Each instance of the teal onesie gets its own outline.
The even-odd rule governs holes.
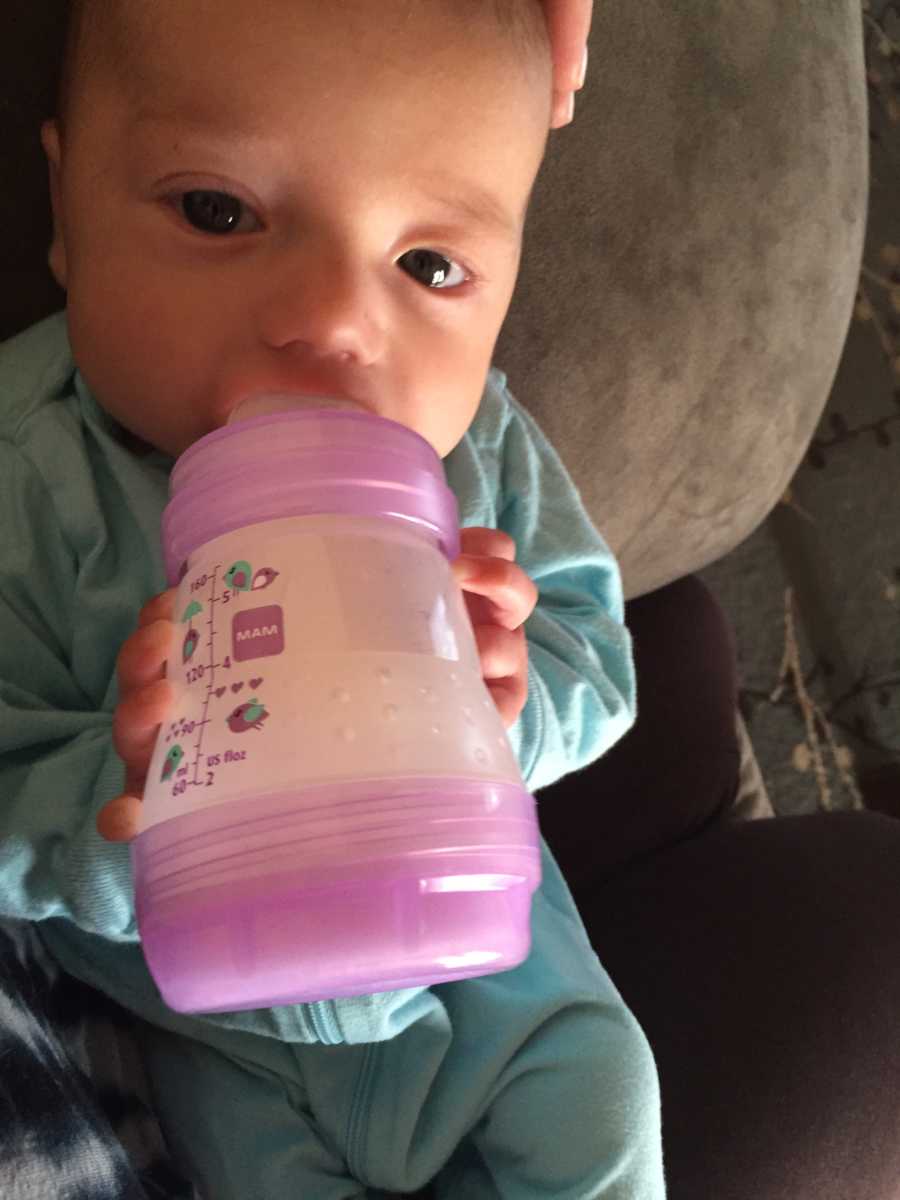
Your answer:
[[[250,1012],[184,1016],[166,1008],[143,961],[135,918],[129,849],[104,842],[95,831],[96,814],[123,786],[124,770],[111,745],[116,656],[145,600],[165,587],[158,533],[172,461],[160,452],[139,453],[125,431],[97,405],[73,362],[64,313],[58,313],[0,347],[0,915],[35,921],[50,952],[72,974],[105,992],[138,1016],[160,1120],[173,1151],[207,1200],[343,1200],[414,1191],[433,1179],[436,1196],[456,1200],[588,1200],[660,1200],[663,1195],[658,1078],[647,1041],[592,950],[572,899],[547,846],[542,844],[543,880],[532,905],[532,954],[519,968],[480,979]],[[529,414],[510,395],[503,372],[490,370],[476,419],[444,464],[463,524],[501,528],[516,540],[518,561],[539,588],[539,602],[527,623],[530,696],[508,736],[532,792],[597,758],[628,730],[635,716],[635,684],[618,570],[565,469]]]

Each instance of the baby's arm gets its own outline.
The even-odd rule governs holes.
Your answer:
[[[0,526],[0,915],[35,920],[66,917],[85,930],[120,940],[137,940],[128,849],[106,843],[97,833],[94,820],[101,804],[121,790],[123,770],[111,740],[111,702],[78,679],[72,665],[79,658],[77,549],[63,541],[51,499],[36,471],[15,447],[0,441],[0,502],[4,516]]]
[[[497,523],[516,541],[518,562],[539,589],[538,604],[525,625],[529,657],[528,702],[509,734],[528,786],[536,790],[598,758],[632,726],[637,708],[630,638],[623,622],[624,604],[620,574],[613,556],[586,513],[576,489],[562,462],[530,415],[510,397],[512,412],[503,440],[502,499]]]

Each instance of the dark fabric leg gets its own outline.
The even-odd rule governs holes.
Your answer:
[[[900,821],[872,813],[843,813],[760,821],[723,827],[658,854],[577,899],[595,949],[645,1031],[656,1056],[662,1087],[664,1152],[670,1200],[898,1200],[900,1196]]]
[[[638,684],[638,719],[632,730],[599,761],[537,793],[541,829],[572,889],[596,882],[658,850],[696,835],[729,808],[737,791],[740,753],[735,726],[737,683],[733,634],[716,599],[698,577],[691,576],[626,604],[626,622],[632,635]]]
[[[871,813],[832,814],[731,825],[717,820],[732,802],[737,784],[739,755],[735,732],[736,674],[732,636],[720,608],[700,580],[687,578],[627,605],[626,618],[634,638],[640,713],[634,730],[602,760],[538,794],[542,829],[569,882],[596,951],[648,1036],[656,1056],[662,1088],[664,1153],[671,1200],[900,1200],[900,822]]]

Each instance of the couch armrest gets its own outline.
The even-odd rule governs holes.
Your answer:
[[[692,0],[646,0],[595,5],[588,76],[572,125],[551,135],[549,152],[535,189],[518,287],[494,357],[518,398],[534,412],[577,480],[590,512],[620,559],[629,598],[703,567],[729,551],[757,527],[782,495],[811,438],[835,375],[853,308],[867,209],[868,139],[860,0],[803,3],[780,0],[698,5]]]

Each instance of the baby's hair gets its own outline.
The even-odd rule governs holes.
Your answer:
[[[468,0],[471,11],[492,9],[495,19],[501,30],[512,38],[523,57],[542,57],[549,61],[550,53],[550,43],[544,8],[542,0]]]
[[[116,22],[110,20],[114,13],[118,20],[121,0],[68,0],[67,28],[57,90],[57,114],[61,131],[64,134],[79,76],[111,61],[115,44],[110,27]]]
[[[68,24],[57,92],[57,113],[61,131],[64,136],[79,78],[91,71],[114,64],[127,55],[126,18],[129,5],[121,0],[68,0]],[[539,59],[549,63],[550,47],[542,0],[439,0],[470,22],[489,19],[511,40],[514,49],[526,63]],[[407,0],[411,11],[418,4],[439,2],[437,0]]]

